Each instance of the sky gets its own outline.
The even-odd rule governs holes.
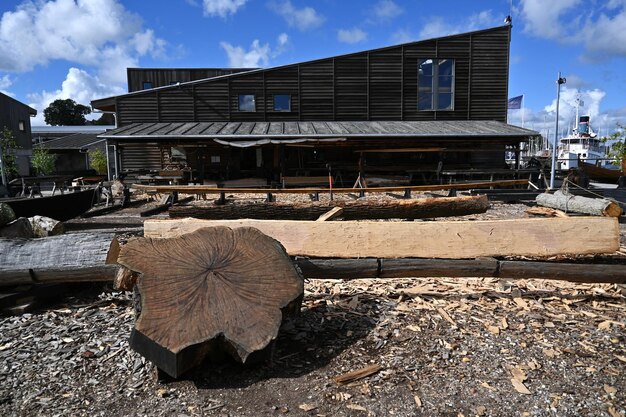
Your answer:
[[[512,32],[509,97],[524,95],[523,110],[509,110],[509,123],[524,126],[546,134],[554,132],[557,79],[559,71],[567,82],[561,86],[560,131],[570,129],[575,118],[577,94],[584,101],[579,113],[591,115],[593,128],[602,135],[610,134],[619,122],[626,123],[626,0],[267,0],[0,0],[0,91],[38,110],[38,116],[30,122],[34,125],[44,125],[43,110],[52,100],[70,98],[86,106],[93,99],[126,93],[126,67],[270,67],[503,25],[506,15],[512,15]],[[99,118],[98,113],[87,118]]]

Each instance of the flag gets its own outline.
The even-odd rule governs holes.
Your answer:
[[[522,105],[523,95],[519,95],[521,96],[514,97],[509,99],[508,102],[508,109],[521,109]]]

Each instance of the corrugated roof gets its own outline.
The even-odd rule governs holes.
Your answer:
[[[427,138],[457,138],[461,137],[490,138],[518,138],[522,140],[531,137],[541,136],[538,132],[496,121],[459,120],[457,121],[352,121],[266,122],[197,122],[163,123],[135,123],[106,132],[98,136],[99,138],[118,139],[146,139],[150,140],[169,139],[213,139],[248,140],[258,138],[334,138],[338,137],[353,138]]]
[[[81,150],[95,147],[99,144],[103,143],[107,140],[103,138],[99,138],[97,133],[78,133],[47,141],[42,143],[40,146],[49,150],[69,150],[76,149]]]

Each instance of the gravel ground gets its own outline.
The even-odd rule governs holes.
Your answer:
[[[134,320],[132,293],[114,291],[110,286],[82,286],[53,305],[31,313],[0,318],[0,415],[5,416],[480,416],[626,416],[626,287],[612,284],[592,285],[539,280],[457,279],[333,280],[308,281],[301,315],[283,324],[271,361],[250,367],[234,363],[208,363],[177,381],[157,381],[155,367],[128,348],[128,339]],[[492,210],[471,219],[523,217],[526,205],[495,205]],[[373,365],[381,367],[377,372],[343,386],[333,380],[339,375]]]

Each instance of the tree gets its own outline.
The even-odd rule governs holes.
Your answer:
[[[2,160],[1,162],[4,176],[8,179],[17,175],[18,173],[18,169],[16,151],[19,147],[16,142],[12,130],[4,126],[0,134],[0,156]]]
[[[56,155],[50,153],[47,149],[40,147],[34,148],[31,163],[37,174],[44,175],[50,175],[55,171],[55,167]]]
[[[101,149],[97,149],[89,151],[89,155],[90,167],[95,170],[98,174],[102,174],[106,173],[107,169],[107,161],[105,153]]]
[[[74,126],[77,125],[85,125],[86,123],[85,115],[91,113],[91,109],[87,106],[77,103],[71,99],[57,99],[51,103],[44,111],[44,118],[46,123],[53,126],[60,125]]]
[[[602,142],[606,143],[607,149],[607,155],[617,165],[622,167],[622,170],[626,172],[626,126],[619,123],[617,123],[618,129],[612,134],[610,136],[601,138]]]

